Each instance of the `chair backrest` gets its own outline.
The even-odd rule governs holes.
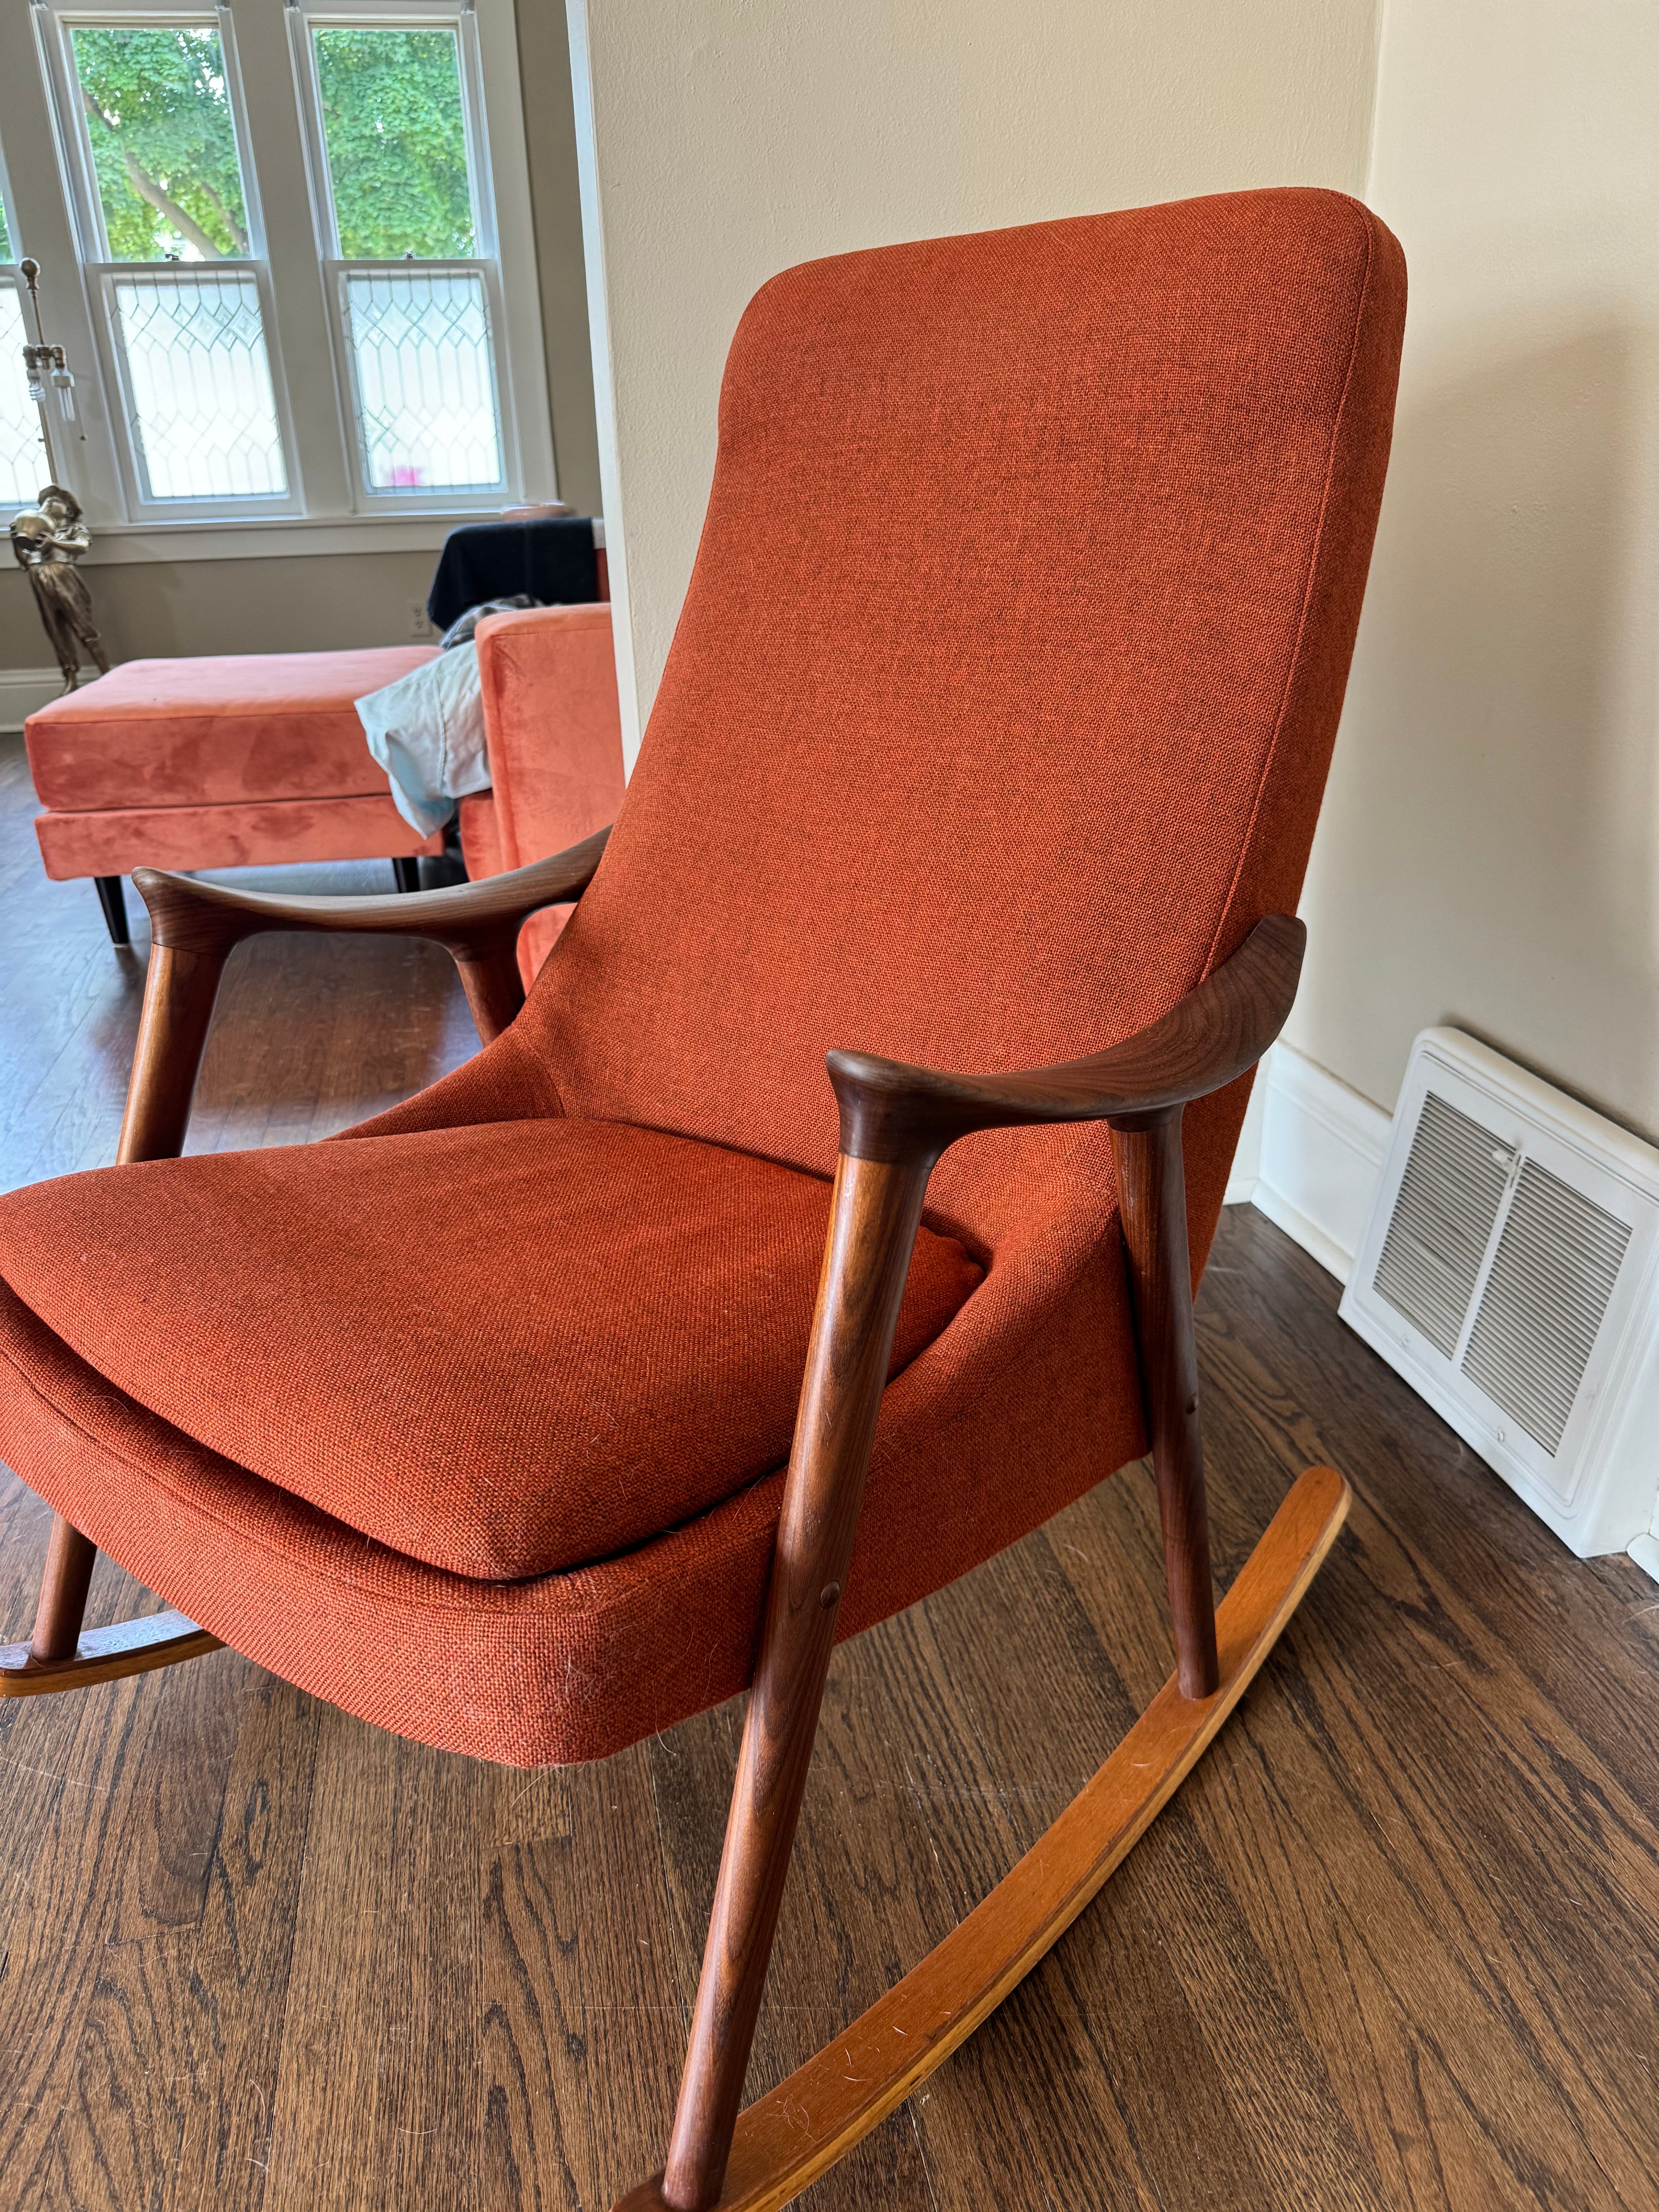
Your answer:
[[[522,1030],[552,1060],[567,1111],[650,1123],[822,1170],[834,1164],[836,1127],[823,1054],[837,1044],[954,1067],[1012,1068],[1102,1048],[1167,1009],[1271,910],[1295,908],[1341,701],[1385,471],[1404,307],[1404,264],[1395,240],[1361,204],[1329,191],[1279,189],[853,253],[787,270],[757,293],[732,340],[721,397],[718,463],[697,562],[636,770],[605,865],[538,983]]]

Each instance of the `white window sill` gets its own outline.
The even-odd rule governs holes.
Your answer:
[[[136,524],[92,524],[93,544],[85,560],[88,567],[161,562],[218,562],[223,559],[438,551],[453,528],[499,520],[498,516],[472,512],[345,517],[275,517],[247,521],[219,520]],[[594,518],[595,545],[605,546],[604,520]]]

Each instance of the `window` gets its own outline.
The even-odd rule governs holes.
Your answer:
[[[505,485],[489,297],[495,265],[485,249],[489,212],[478,189],[476,127],[469,128],[459,22],[424,27],[313,19],[307,23],[310,104],[326,200],[325,253],[331,307],[350,381],[362,490],[370,497],[439,490],[500,491]]]
[[[85,7],[41,0],[33,12],[54,109],[64,210],[78,250],[95,361],[74,365],[100,378],[109,464],[130,521],[475,511],[554,492],[539,325],[527,221],[514,225],[516,313],[507,309],[491,158],[504,144],[515,190],[526,196],[509,0],[346,0],[325,9],[276,2],[167,9],[119,0]],[[7,230],[0,248],[0,497],[33,496],[40,438],[17,362],[21,315]]]

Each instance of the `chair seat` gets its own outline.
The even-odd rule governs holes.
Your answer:
[[[410,1559],[479,1580],[523,1578],[612,1557],[732,1496],[787,1457],[828,1217],[830,1187],[821,1178],[720,1147],[615,1122],[538,1119],[158,1162],[56,1179],[0,1198],[0,1274],[25,1304],[100,1376],[196,1442]],[[981,1277],[958,1242],[924,1229],[917,1243],[892,1363],[896,1373],[940,1334]]]

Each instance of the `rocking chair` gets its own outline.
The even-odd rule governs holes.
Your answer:
[[[1192,1309],[1256,1061],[1287,1016],[1302,956],[1296,906],[1341,702],[1385,471],[1405,300],[1400,249],[1363,206],[1329,191],[1260,191],[852,254],[787,270],[757,294],[731,347],[706,530],[636,773],[610,836],[474,886],[380,900],[263,897],[140,871],[154,940],[120,1162],[0,1200],[0,1451],[58,1511],[33,1639],[0,1652],[6,1693],[65,1690],[229,1645],[324,1699],[435,1746],[522,1765],[601,1758],[749,1686],[750,1703],[678,2114],[664,2171],[623,2200],[631,2209],[781,2206],[907,2096],[1034,1966],[1146,1828],[1240,1699],[1337,1534],[1348,1492],[1328,1468],[1302,1476],[1218,1611],[1212,1598]],[[740,2115],[742,2089],[832,1645],[960,1577],[1150,1448],[1159,1487],[1176,1672],[1045,1839],[951,1936],[818,2058]],[[338,1140],[249,1153],[179,1158],[218,978],[234,945],[260,930],[425,934],[456,957],[485,1048],[459,1071]],[[181,1610],[83,1633],[95,1545]],[[580,900],[526,1002],[514,949],[530,914]],[[450,1227],[441,1268],[407,1270],[438,1192]]]

